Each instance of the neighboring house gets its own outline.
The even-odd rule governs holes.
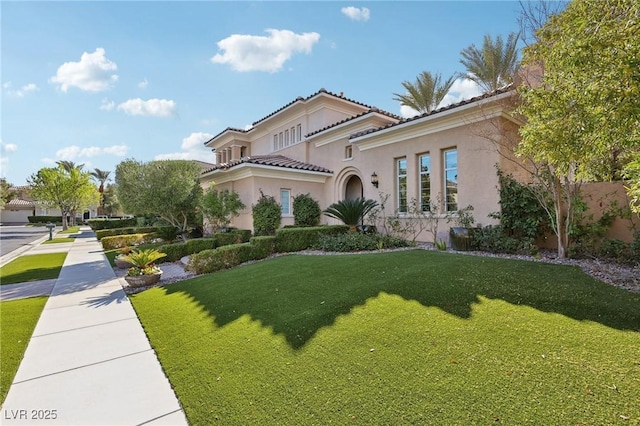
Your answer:
[[[508,171],[517,170],[507,158],[513,157],[510,152],[499,153],[500,139],[517,133],[517,123],[509,114],[513,90],[507,89],[474,98],[408,120],[373,107],[321,89],[307,98],[300,97],[254,123],[248,131],[229,127],[205,143],[216,154],[216,165],[201,175],[201,186],[206,190],[213,183],[217,189],[236,190],[247,208],[232,224],[237,227],[253,229],[251,207],[260,198],[260,192],[275,197],[282,209],[283,225],[293,224],[292,200],[296,195],[308,193],[319,202],[322,209],[342,199],[362,197],[380,201],[380,194],[390,194],[385,206],[387,214],[406,213],[413,198],[427,210],[431,201],[440,197],[444,200],[435,214],[455,211],[472,204],[476,221],[483,224],[495,223],[488,215],[499,210],[496,165]],[[336,223],[324,216],[322,223]]]

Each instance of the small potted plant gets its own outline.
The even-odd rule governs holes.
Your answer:
[[[473,206],[469,205],[468,206],[460,210],[451,218],[457,225],[450,228],[450,245],[453,250],[466,251],[470,250],[471,242],[471,234],[470,230],[475,222],[474,216],[471,212],[474,210]]]
[[[131,287],[141,287],[155,284],[161,279],[162,271],[155,263],[155,261],[167,255],[155,249],[146,249],[144,250],[134,250],[122,259],[133,265],[128,270],[124,278]]]

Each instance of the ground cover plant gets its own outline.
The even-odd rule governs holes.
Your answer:
[[[47,300],[47,297],[37,297],[13,301],[7,301],[0,303],[0,328],[2,331],[0,349],[0,403],[3,403],[25,351],[36,324]]]
[[[0,283],[1,285],[18,283],[57,278],[66,258],[67,252],[61,253],[51,253],[21,256],[8,263],[0,268]]]
[[[400,252],[330,256],[285,256],[139,293],[130,297],[191,424],[380,424],[613,424],[625,420],[640,422],[640,296],[605,285],[573,267],[418,250]]]

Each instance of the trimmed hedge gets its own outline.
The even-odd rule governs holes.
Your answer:
[[[133,234],[142,233],[154,233],[159,231],[163,228],[172,228],[170,227],[158,227],[148,226],[146,227],[129,227],[123,228],[103,229],[95,231],[96,237],[99,241],[103,238],[113,236]]]
[[[129,218],[125,219],[89,219],[87,222],[91,229],[95,231],[104,229],[123,228],[136,227],[137,223],[136,218]]]
[[[147,242],[154,237],[154,233],[140,233],[136,234],[121,235],[106,237],[102,238],[101,243],[104,250],[111,250],[131,246],[139,245]]]
[[[28,216],[27,218],[29,223],[39,224],[42,223],[53,223],[60,224],[62,223],[62,219],[61,215],[53,216],[46,216],[42,215],[44,216]]]
[[[202,238],[198,239],[192,239],[182,243],[177,243],[162,245],[158,247],[158,250],[168,255],[161,260],[165,262],[172,262],[179,261],[182,257],[187,256],[206,250],[214,249],[216,246],[216,240],[212,238]]]
[[[250,242],[252,249],[252,259],[257,260],[266,258],[274,253],[275,253],[275,236],[260,236],[256,237],[251,237]]]
[[[284,228],[277,230],[275,238],[275,248],[277,252],[294,252],[309,249],[318,243],[321,235],[336,235],[346,233],[350,228],[345,225],[331,225],[327,226],[306,227],[294,228]]]
[[[243,243],[241,244],[234,244],[211,250],[205,250],[201,252],[193,254],[190,258],[188,268],[197,274],[209,273],[234,267],[248,261],[252,260],[252,248],[250,243]]]

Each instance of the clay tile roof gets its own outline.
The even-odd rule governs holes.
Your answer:
[[[382,114],[388,116],[397,120],[401,120],[402,118],[393,114],[387,112],[374,107],[373,107],[368,110],[356,115],[342,120],[325,127],[317,130],[305,135],[305,137],[309,137],[345,123],[366,115],[373,113],[377,113]]]
[[[18,207],[28,207],[32,208],[35,206],[32,202],[25,200],[18,199],[14,199],[10,201],[5,205],[5,208]]]
[[[323,167],[291,159],[281,155],[260,155],[246,157],[226,163],[218,164],[211,168],[203,172],[204,173],[210,172],[216,170],[227,170],[241,164],[252,164],[277,167],[282,168],[327,173],[333,173],[332,171]]]
[[[401,120],[396,123],[392,123],[384,126],[372,129],[368,129],[354,134],[349,137],[351,139],[373,133],[409,122],[417,120],[428,116],[432,116],[450,110],[469,104],[485,99],[487,99],[513,90],[513,85],[508,85],[500,89],[465,100],[439,108],[428,113],[424,113],[410,118],[406,118]]]
[[[250,129],[246,130],[232,127],[228,127],[223,130],[208,140],[204,142],[204,145],[217,138],[226,132],[231,131],[243,133],[246,133],[252,129]]]
[[[287,108],[293,104],[300,101],[307,101],[318,95],[322,93],[338,98],[342,99],[355,104],[365,107],[370,110],[374,109],[374,107],[354,100],[349,98],[345,97],[343,93],[337,94],[322,88],[313,94],[305,98],[299,96],[294,100],[285,105],[273,112],[257,121],[251,124],[254,126],[263,121],[274,115]],[[401,118],[389,112],[383,111],[375,108],[376,111],[392,117]]]

